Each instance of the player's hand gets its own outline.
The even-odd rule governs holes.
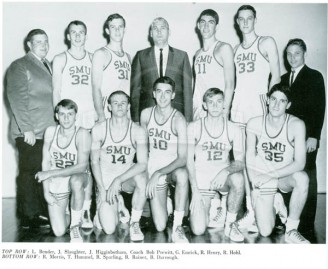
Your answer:
[[[190,205],[190,209],[191,213],[197,215],[197,212],[203,211],[205,207],[205,202],[201,194],[198,189],[194,188],[192,190],[192,199]]]
[[[253,180],[252,183],[255,188],[259,188],[264,184],[270,181],[271,180],[276,179],[274,178],[273,177],[266,174],[259,174],[261,175],[257,175]]]
[[[50,179],[52,177],[51,172],[52,171],[42,171],[38,172],[35,176],[35,179],[39,180],[38,181],[38,183],[40,183],[45,180]]]
[[[317,139],[315,138],[309,137],[306,142],[306,146],[308,154],[310,152],[311,152],[315,151],[317,148]]]
[[[50,193],[49,192],[45,192],[44,195],[46,201],[48,205],[52,206],[56,204],[58,204],[58,200]]]
[[[119,180],[115,179],[114,179],[107,191],[107,194],[106,199],[108,203],[112,205],[118,202],[118,197],[120,193],[121,189],[121,184]]]
[[[218,190],[222,188],[224,186],[229,174],[228,170],[226,169],[224,169],[220,171],[211,182],[210,186],[210,190]]]
[[[155,172],[152,176],[147,184],[146,189],[146,197],[150,199],[153,199],[155,197],[156,193],[156,188],[158,184],[159,178],[163,175],[159,174],[161,173]]]
[[[24,142],[28,144],[29,145],[34,146],[34,145],[36,141],[36,137],[33,131],[27,131],[29,132],[24,132]]]

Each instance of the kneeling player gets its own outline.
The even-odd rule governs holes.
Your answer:
[[[52,230],[56,236],[60,236],[64,235],[70,221],[70,232],[71,242],[83,242],[80,231],[80,227],[82,219],[82,212],[85,192],[84,190],[88,183],[87,169],[91,145],[91,137],[88,131],[84,128],[75,126],[77,106],[71,99],[64,99],[58,103],[55,109],[55,116],[59,123],[59,126],[52,126],[48,127],[45,133],[43,151],[42,172],[39,172],[35,175],[39,182],[43,182],[44,192],[45,198],[48,204],[48,208]],[[70,195],[72,192],[70,207],[71,205],[71,218],[66,214]]]
[[[130,223],[130,239],[133,241],[140,241],[145,238],[139,227],[139,222],[146,199],[145,190],[147,181],[146,172],[148,158],[147,135],[146,131],[141,127],[131,121],[128,117],[128,113],[130,106],[129,96],[122,91],[116,91],[111,94],[108,99],[108,105],[112,115],[109,119],[96,125],[92,131],[92,151],[91,156],[93,173],[96,180],[100,198],[100,202],[98,206],[99,223],[106,234],[113,234],[119,221],[120,209],[124,205],[120,192],[133,193],[132,204],[132,211]],[[132,163],[136,153],[137,159],[137,163]]]
[[[247,148],[246,155],[247,171],[251,182],[255,190],[254,199],[255,203],[255,215],[260,234],[263,236],[269,236],[274,228],[276,211],[274,208],[275,195],[278,188],[283,192],[292,192],[289,208],[289,215],[287,219],[286,226],[285,241],[289,243],[310,243],[297,230],[301,214],[307,197],[309,180],[307,174],[303,171],[305,164],[306,157],[305,126],[303,121],[285,112],[291,105],[290,98],[290,91],[288,87],[277,84],[272,88],[268,94],[268,100],[269,114],[254,118],[249,121],[247,125]]]
[[[245,166],[244,161],[244,153],[242,149],[243,137],[241,130],[238,126],[227,120],[224,114],[224,96],[222,91],[217,88],[210,88],[205,93],[203,97],[203,105],[207,112],[207,116],[191,123],[188,127],[188,160],[187,164],[192,191],[191,212],[190,220],[193,233],[197,235],[203,234],[207,227],[225,227],[225,235],[234,241],[239,242],[244,241],[244,236],[239,230],[235,222],[239,210],[241,205],[244,193],[244,179],[242,173]],[[228,194],[227,201],[227,212],[225,204],[218,208],[216,216],[210,220],[210,210],[217,192],[220,192],[225,198]],[[229,152],[233,147],[234,161],[230,161]]]

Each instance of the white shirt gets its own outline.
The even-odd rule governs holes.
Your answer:
[[[169,47],[167,44],[163,49],[162,53],[163,55],[163,76],[165,76],[166,68],[168,59]],[[156,46],[154,46],[155,53],[155,57],[158,71],[158,75],[160,72],[160,48]]]
[[[294,77],[292,82],[290,83],[293,83],[296,79],[297,76],[301,70],[304,66],[306,64],[304,64],[300,66],[294,70],[290,70],[293,71],[294,71]],[[291,73],[289,78],[289,82],[291,80],[292,72]]]

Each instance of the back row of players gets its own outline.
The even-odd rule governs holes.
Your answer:
[[[286,192],[293,191],[285,236],[286,242],[301,243],[310,243],[296,231],[307,194],[308,178],[302,170],[305,163],[305,124],[295,117],[287,115],[285,111],[290,104],[289,89],[281,85],[272,86],[280,81],[279,59],[275,41],[270,37],[260,37],[255,34],[256,10],[250,6],[242,6],[238,11],[237,22],[243,35],[243,42],[233,51],[229,44],[216,40],[215,34],[219,18],[214,10],[205,10],[201,13],[197,25],[203,40],[203,48],[196,53],[194,66],[195,70],[195,84],[192,117],[194,121],[187,126],[190,117],[186,112],[191,104],[185,101],[180,112],[173,105],[173,100],[179,93],[177,83],[167,76],[160,77],[170,66],[170,49],[168,45],[169,25],[165,19],[159,17],[152,22],[151,31],[155,46],[154,59],[149,59],[149,73],[155,72],[158,78],[153,84],[152,95],[156,102],[155,106],[138,111],[138,123],[130,121],[130,76],[143,80],[143,74],[133,74],[134,68],[129,56],[122,48],[125,25],[125,19],[117,13],[108,17],[105,30],[111,41],[92,55],[85,50],[87,28],[83,22],[74,21],[69,24],[67,37],[71,45],[68,51],[55,56],[53,63],[53,91],[56,117],[60,125],[46,129],[43,156],[43,171],[37,174],[38,180],[43,183],[52,228],[56,236],[64,234],[69,223],[66,210],[71,189],[71,241],[82,241],[80,226],[85,201],[91,201],[91,178],[88,169],[90,149],[92,173],[98,188],[96,226],[109,234],[113,233],[119,220],[124,221],[129,218],[120,191],[133,192],[130,226],[130,236],[133,241],[144,240],[138,224],[147,198],[150,199],[152,216],[157,231],[163,231],[167,226],[167,185],[175,183],[175,203],[172,242],[188,242],[182,224],[188,199],[189,181],[192,189],[192,197],[190,205],[190,225],[194,234],[204,234],[206,227],[225,227],[225,235],[234,241],[243,241],[244,237],[239,229],[246,228],[250,231],[256,231],[258,227],[261,234],[266,236],[272,233],[276,213],[280,213],[284,223],[288,216],[281,197],[277,193],[277,187]],[[246,190],[247,211],[252,214],[254,206],[256,218],[247,223],[235,221]],[[245,140],[243,130],[247,121],[247,173],[253,189],[253,203],[250,198],[250,187],[245,173]],[[35,35],[43,42],[47,41],[46,35]],[[271,72],[270,91],[267,100],[268,80]],[[131,84],[131,97],[138,95]],[[229,153],[233,147],[234,161],[230,160]],[[240,125],[234,124],[227,119],[230,114],[232,121]],[[237,84],[234,88],[235,68]],[[92,138],[86,129],[92,129]],[[136,153],[137,162],[132,162]],[[191,74],[191,70],[184,75]]]

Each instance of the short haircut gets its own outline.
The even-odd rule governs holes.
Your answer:
[[[167,20],[162,17],[158,17],[154,19],[151,25],[151,29],[152,29],[154,24],[157,22],[161,21],[164,22],[164,23],[169,30],[169,25],[167,21]]]
[[[114,95],[122,95],[126,97],[129,105],[130,101],[130,99],[129,95],[124,92],[125,91],[119,90],[117,91],[115,91],[111,93],[107,101],[109,105],[110,103],[111,105],[111,101]]]
[[[205,9],[207,10],[203,10],[200,15],[197,21],[197,23],[199,23],[201,19],[202,16],[210,16],[214,18],[216,22],[217,25],[219,22],[219,16],[217,12],[215,10],[211,9]]]
[[[68,32],[70,31],[70,27],[73,25],[79,26],[77,25],[79,25],[83,26],[85,30],[85,34],[87,34],[87,27],[85,23],[81,21],[77,20],[73,20],[75,21],[72,21],[69,23],[67,28]]]
[[[290,101],[291,103],[291,92],[289,87],[288,86],[281,83],[277,83],[279,84],[275,84],[267,94],[268,98],[270,98],[273,93],[278,91],[284,94],[286,97],[289,103]]]
[[[206,91],[203,96],[203,102],[206,102],[206,99],[209,97],[211,97],[215,95],[222,95],[224,98],[224,94],[223,91],[218,88],[210,88],[207,90]]]
[[[237,19],[239,15],[240,10],[241,11],[246,10],[251,10],[253,13],[255,19],[256,17],[256,11],[254,7],[250,5],[243,5],[240,7],[239,8],[237,12]]]
[[[161,83],[166,84],[167,84],[171,85],[173,93],[174,91],[175,93],[175,84],[174,79],[173,81],[170,77],[164,76],[162,77],[161,77],[157,79],[156,80],[153,84],[153,91],[157,90],[156,89],[157,84]]]
[[[302,39],[296,38],[294,39],[290,39],[286,47],[286,49],[291,45],[297,45],[301,47],[304,53],[305,52],[307,51],[307,49],[305,42]]]
[[[33,37],[33,36],[38,35],[44,35],[48,36],[47,35],[45,31],[41,29],[35,29],[31,30],[28,34],[26,38],[26,42],[31,42]]]
[[[117,13],[115,13],[110,15],[109,15],[105,22],[105,28],[108,28],[109,22],[113,21],[115,19],[121,19],[123,20],[123,24],[125,28],[126,27],[126,23],[124,17],[121,15]]]
[[[62,107],[63,107],[67,109],[74,109],[75,113],[77,113],[78,109],[78,107],[76,103],[70,99],[65,99],[61,100],[56,106],[55,109],[55,113],[58,113],[59,112],[59,108]]]

